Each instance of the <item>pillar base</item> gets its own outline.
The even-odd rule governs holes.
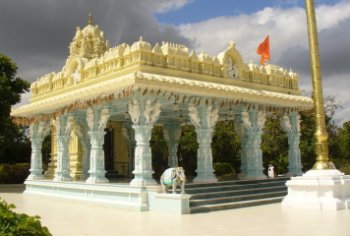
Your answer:
[[[214,173],[212,172],[197,172],[198,176],[193,179],[193,183],[214,183],[218,182],[218,181]]]
[[[303,173],[302,171],[290,171],[285,175],[288,177],[300,176],[304,174]]]
[[[54,181],[58,182],[63,181],[72,181],[72,178],[69,176],[55,176],[53,180]]]
[[[106,183],[110,182],[109,181],[108,179],[103,177],[104,178],[90,177],[84,182],[91,184]]]
[[[288,194],[284,199],[282,203],[283,208],[315,209],[318,210],[333,210],[350,209],[350,175],[345,175],[338,170],[335,169],[331,170],[311,170],[307,172],[302,176],[292,177],[286,184],[288,188]]]
[[[46,178],[42,175],[36,175],[30,174],[27,178],[26,180],[41,180]]]
[[[249,170],[248,173],[244,173],[238,174],[238,178],[241,179],[247,180],[262,179],[266,179],[267,177],[264,173],[260,172],[262,173],[253,173],[255,172],[249,173]]]
[[[151,177],[153,173],[151,170],[150,175],[148,173],[147,176],[137,176],[136,174],[135,178],[130,182],[131,187],[132,186],[140,187],[145,186],[149,186],[158,185],[156,181]]]

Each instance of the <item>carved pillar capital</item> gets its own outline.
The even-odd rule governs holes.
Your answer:
[[[190,104],[188,108],[189,114],[190,119],[192,124],[197,128],[203,128],[205,129],[210,128],[214,128],[219,117],[218,114],[218,110],[216,106],[210,104],[208,105],[204,104],[200,104],[199,107],[194,106],[196,105]]]
[[[194,128],[200,128],[201,126],[201,121],[197,107],[196,107],[192,104],[190,104],[188,108],[189,114],[190,119],[192,124],[196,127]]]
[[[45,138],[50,132],[50,122],[42,121],[43,122],[39,122],[31,124],[29,128],[30,138]]]
[[[130,115],[132,123],[135,125],[154,125],[154,124],[158,119],[161,111],[160,106],[161,108],[161,103],[157,100],[153,101],[152,99],[148,98],[134,98],[129,101],[128,106],[128,111]]]

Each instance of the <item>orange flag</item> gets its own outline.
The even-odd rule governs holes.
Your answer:
[[[270,49],[269,40],[269,36],[266,36],[265,40],[261,43],[260,44],[257,49],[257,54],[261,55],[261,65],[265,65],[265,61],[268,60],[270,60]]]

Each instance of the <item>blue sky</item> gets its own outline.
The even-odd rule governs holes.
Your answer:
[[[204,20],[211,18],[223,16],[229,16],[254,13],[267,7],[279,8],[304,7],[304,0],[194,0],[189,3],[183,6],[182,8],[162,13],[159,13],[155,15],[159,22],[167,24],[173,24],[177,25],[203,21]],[[315,0],[315,3],[317,6],[321,4],[333,4],[339,2],[339,0]]]

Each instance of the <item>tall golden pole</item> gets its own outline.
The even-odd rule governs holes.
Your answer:
[[[314,170],[334,169],[335,168],[333,164],[329,159],[328,154],[328,134],[326,129],[324,108],[323,93],[321,76],[319,51],[318,38],[316,18],[315,13],[314,0],[305,0],[306,12],[307,17],[308,33],[310,52],[311,71],[312,75],[313,97],[315,109],[316,123],[316,130],[315,134],[316,144],[316,162],[313,167]]]

